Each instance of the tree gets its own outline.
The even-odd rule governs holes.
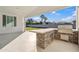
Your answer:
[[[45,17],[44,17],[44,21],[46,24],[46,20],[49,18]]]
[[[33,23],[33,19],[32,18],[28,18],[27,21],[30,25],[31,24]]]
[[[43,23],[44,15],[42,15],[40,16],[41,20],[40,22]]]
[[[41,19],[42,24],[43,22],[46,23],[46,21],[48,18],[46,16],[42,14],[40,17]]]

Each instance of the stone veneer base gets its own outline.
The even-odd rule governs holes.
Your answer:
[[[53,38],[54,39],[62,40],[63,39],[60,39],[60,35],[62,34],[66,34],[65,33],[59,33],[58,30],[50,30],[52,31],[48,31],[43,33],[38,32],[36,33],[37,37],[36,35],[37,39],[37,46],[38,46],[44,49],[52,42],[53,42]],[[68,33],[65,35],[69,35],[69,41],[66,42],[70,42],[78,44],[78,32],[77,31],[73,31],[73,33],[72,34],[68,34]],[[63,41],[65,41],[64,39]]]
[[[37,33],[37,46],[38,46],[44,49],[53,41],[54,37],[53,34],[55,33],[52,31],[48,31],[50,32],[42,33]]]

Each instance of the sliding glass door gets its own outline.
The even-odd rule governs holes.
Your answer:
[[[14,16],[9,16],[3,15],[3,27],[16,27],[16,17]]]

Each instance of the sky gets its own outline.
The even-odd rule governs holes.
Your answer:
[[[74,20],[76,20],[76,7],[74,6],[70,6],[72,7],[68,7],[64,9],[53,11],[48,12],[44,13],[41,14],[43,14],[49,19],[46,21],[53,22],[62,22],[60,21],[66,22],[70,22]],[[35,16],[31,17],[32,18],[36,21],[40,21],[41,20],[40,15]]]

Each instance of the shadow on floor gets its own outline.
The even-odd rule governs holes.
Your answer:
[[[17,32],[15,33],[10,33],[4,34],[0,34],[0,49],[7,45],[8,44],[21,34],[24,32]]]

